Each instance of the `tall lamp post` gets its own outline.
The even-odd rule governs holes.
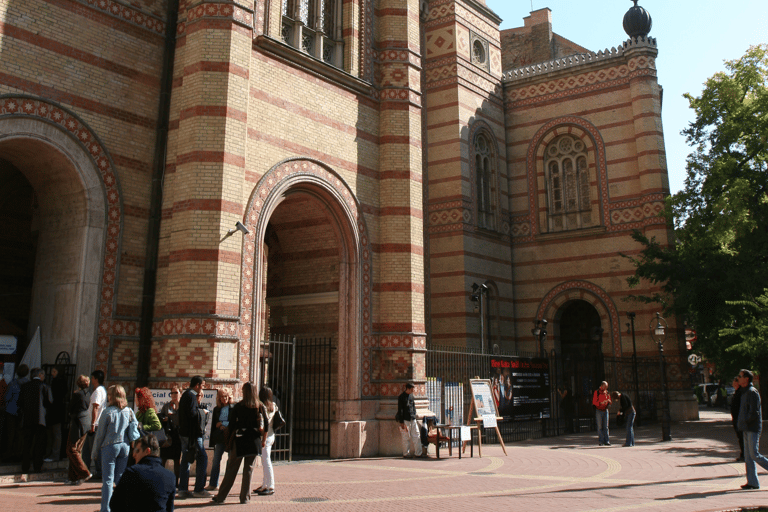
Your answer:
[[[539,344],[539,352],[541,357],[544,357],[545,354],[544,349],[544,342],[546,338],[547,332],[546,327],[549,322],[545,319],[537,319],[534,324],[534,327],[531,332],[537,340]]]
[[[660,357],[660,366],[662,385],[662,441],[671,441],[670,424],[670,415],[667,384],[666,379],[666,367],[663,346],[666,336],[667,323],[663,317],[657,312],[655,318],[651,320],[649,327],[652,338],[658,345]]]
[[[636,312],[628,312],[627,315],[630,320],[631,331],[633,347],[633,352],[632,359],[634,383],[636,392],[635,399],[636,419],[640,420],[640,404],[638,367],[636,346],[635,323]],[[635,422],[639,425],[641,421]]]
[[[472,285],[472,293],[470,297],[470,300],[478,303],[480,322],[480,335],[481,353],[486,354],[485,333],[486,327],[484,322],[485,316],[484,311],[487,307],[483,298],[484,294],[487,299],[488,287],[485,283],[481,285],[474,283]]]

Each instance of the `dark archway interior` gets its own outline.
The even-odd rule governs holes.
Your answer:
[[[575,300],[564,304],[559,315],[560,344],[562,352],[563,366],[562,370],[563,380],[561,384],[566,386],[573,392],[577,402],[577,417],[592,417],[591,396],[592,392],[603,378],[603,373],[600,341],[593,339],[595,329],[601,326],[600,316],[594,306],[584,300]]]
[[[340,246],[331,214],[320,200],[308,194],[299,192],[291,195],[277,207],[268,224],[265,240],[268,250],[266,297],[268,308],[268,324],[271,334],[287,334],[305,337],[337,337],[339,317],[338,297],[340,281],[339,265]]]
[[[601,325],[600,317],[595,307],[583,300],[576,300],[568,303],[563,307],[562,315],[560,317],[560,340],[563,351],[576,349],[577,350],[586,348],[595,345],[595,341],[592,339],[593,329]]]
[[[36,207],[37,199],[32,186],[22,172],[8,161],[0,159],[0,237],[0,333],[18,337],[22,349],[25,344],[30,315],[37,243],[37,230],[33,229],[33,211]]]

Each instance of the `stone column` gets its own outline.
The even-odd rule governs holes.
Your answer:
[[[239,300],[242,236],[238,231],[230,237],[227,233],[243,215],[245,200],[243,186],[246,161],[249,67],[251,52],[253,14],[249,7],[230,2],[221,3],[193,0],[182,6],[172,103],[172,115],[161,243],[161,272],[156,313],[156,341],[153,345],[152,378],[176,378],[182,383],[194,374],[204,375],[207,380],[225,384],[236,379],[248,379],[247,369],[231,364],[248,355],[248,342],[239,342]],[[231,357],[239,346],[241,358]],[[218,360],[226,354],[228,362]]]
[[[421,408],[425,403],[425,342],[423,250],[422,173],[421,118],[422,112],[420,76],[419,0],[382,0],[378,5],[377,56],[380,86],[380,190],[378,251],[380,272],[373,289],[378,295],[378,322],[373,326],[378,335],[378,347],[374,350],[372,380],[378,385],[382,403],[378,418],[391,420],[394,416],[397,396],[401,393],[405,382],[412,381],[416,384],[416,398]],[[395,454],[400,448],[398,433],[382,431],[380,452],[386,453],[394,448]],[[384,422],[393,428],[395,422]]]

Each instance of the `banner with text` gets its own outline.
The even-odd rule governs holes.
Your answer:
[[[549,368],[549,360],[545,358],[528,358],[508,356],[492,356],[491,361],[491,382],[493,398],[496,404],[498,413],[506,420],[525,420],[549,418],[551,414]]]

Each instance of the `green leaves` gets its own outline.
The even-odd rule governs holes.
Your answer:
[[[693,150],[687,159],[685,189],[668,198],[665,216],[674,229],[676,240],[673,247],[664,247],[636,231],[632,237],[645,247],[640,255],[632,259],[637,273],[627,281],[636,286],[642,278],[661,286],[661,292],[651,297],[634,297],[644,302],[659,302],[669,314],[678,314],[697,330],[698,338],[696,348],[725,371],[751,364],[754,359],[768,361],[768,335],[766,331],[768,276],[768,45],[751,46],[742,58],[725,62],[726,72],[719,72],[708,79],[700,96],[685,95],[695,114],[695,120],[682,132]]]

